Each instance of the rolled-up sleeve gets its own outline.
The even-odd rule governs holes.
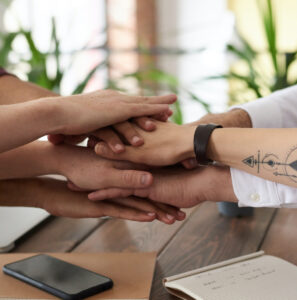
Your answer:
[[[239,206],[266,207],[293,207],[297,208],[297,188],[292,187],[266,180],[239,170],[231,168],[231,175],[234,192],[238,200]],[[239,108],[244,110],[249,114],[254,128],[297,128],[297,84],[295,86],[278,91],[266,97],[243,105],[231,107],[231,109]]]

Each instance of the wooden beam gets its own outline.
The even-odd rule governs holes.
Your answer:
[[[157,17],[156,4],[155,0],[137,0],[136,13],[137,42],[139,47],[146,49],[149,49],[157,45]],[[144,54],[139,55],[139,69],[145,69],[155,67],[156,63],[156,57],[152,55]]]

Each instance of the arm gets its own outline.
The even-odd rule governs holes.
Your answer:
[[[38,86],[32,83],[23,81],[13,76],[7,75],[0,77],[0,105],[13,104],[21,103],[36,99],[47,97],[54,97],[58,95],[51,91]]]
[[[0,152],[6,151],[10,149],[30,142],[46,134],[56,134],[77,135],[90,133],[102,127],[125,121],[133,117],[137,117],[168,112],[168,103],[173,103],[176,99],[175,95],[147,97],[126,96],[113,91],[98,91],[93,93],[64,97],[59,97],[39,99],[39,101],[31,101],[24,103],[9,105],[2,105],[0,108],[0,145]],[[7,129],[11,130],[8,135]]]
[[[36,178],[34,179],[28,179],[0,181],[0,206],[22,206],[43,208],[53,215],[74,218],[96,218],[105,216],[109,216],[124,219],[145,222],[149,222],[157,219],[167,224],[172,224],[176,219],[180,220],[184,219],[185,215],[174,208],[164,205],[163,207],[154,205],[151,201],[131,198],[117,200],[105,201],[98,203],[89,202],[85,193],[71,192],[67,187],[65,182],[52,179]],[[169,219],[167,214],[171,214],[172,217]]]
[[[214,160],[235,168],[260,177],[266,179],[287,185],[297,187],[297,148],[296,143],[297,129],[239,129],[232,128],[228,129],[223,129],[215,130],[210,138],[207,153],[208,157]]]
[[[213,160],[263,178],[291,186],[297,187],[297,149],[295,136],[297,135],[297,129],[266,129],[232,128],[224,128],[222,129],[216,129],[211,136],[209,142],[207,157]],[[127,147],[126,152],[119,154],[113,154],[103,142],[98,143],[95,148],[96,152],[106,158],[126,160],[158,166],[172,165],[180,162],[185,159],[195,156],[193,144],[194,134],[196,128],[193,124],[180,126],[170,123],[158,123],[158,130],[152,133],[143,133],[145,140],[145,144],[138,148]]]
[[[16,77],[8,75],[0,76],[0,105],[23,103],[32,100],[48,97],[57,97],[59,95],[51,91],[38,86],[38,85],[28,82],[24,82]],[[114,128],[108,128],[99,133],[95,133],[93,134],[104,141],[108,135],[109,144],[115,152],[124,150],[124,146],[120,138],[116,135],[115,131],[120,133],[132,146],[139,146],[143,144],[143,139],[133,128],[130,124],[130,122],[122,122],[122,123],[114,125]],[[53,135],[48,138],[55,144],[64,142],[66,143],[75,144],[82,141],[85,137],[77,137],[58,135]],[[156,127],[153,120],[146,117],[140,117],[133,120],[143,129],[147,131],[153,131]],[[156,115],[155,118],[165,122],[171,113],[167,114]]]
[[[67,145],[63,145],[56,147],[47,142],[41,142],[37,141],[4,153],[0,154],[0,180],[7,179],[26,178],[51,174],[58,174],[64,176],[71,182],[81,189],[91,190],[109,187],[137,188],[146,187],[152,184],[152,176],[149,172],[141,170],[141,166],[134,165],[130,163],[110,161],[97,157],[91,149],[80,147]]]
[[[148,188],[131,190],[127,189],[123,190],[116,189],[100,190],[89,194],[89,200],[96,201],[111,198],[115,195],[123,197],[133,195],[140,197],[148,198],[152,200],[172,205],[177,207],[186,208],[195,206],[202,202],[207,201],[215,202],[220,201],[237,202],[236,196],[234,194],[231,179],[229,167],[217,167],[199,168],[191,170],[186,170],[180,167],[170,168],[158,169],[153,172],[154,176],[154,182],[152,186]]]

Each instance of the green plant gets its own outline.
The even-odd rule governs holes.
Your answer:
[[[13,70],[17,65],[11,63],[9,58],[11,53],[17,56],[18,62],[27,65],[29,70],[27,73],[28,80],[50,90],[60,93],[61,87],[61,83],[65,74],[69,71],[74,60],[77,52],[86,51],[90,49],[84,48],[72,53],[72,59],[68,66],[61,67],[61,58],[63,54],[60,46],[60,42],[57,36],[56,23],[52,18],[52,27],[50,41],[50,48],[48,52],[43,52],[39,50],[33,38],[31,31],[26,30],[20,26],[19,31],[0,35],[1,46],[0,51],[0,65]],[[122,91],[126,91],[120,84],[123,79],[134,78],[141,89],[143,94],[148,95],[152,95],[161,92],[171,92],[199,103],[206,112],[210,112],[210,107],[208,103],[199,98],[196,94],[182,86],[176,77],[161,70],[152,67],[145,70],[140,70],[131,74],[125,74],[119,78],[113,80],[109,79],[105,87]],[[104,44],[92,48],[92,50],[102,50],[106,52],[106,59],[101,61],[86,74],[84,79],[75,87],[72,93],[75,94],[82,93],[90,80],[98,69],[108,66],[108,60],[109,54],[113,51]],[[176,55],[184,55],[190,53],[197,53],[205,49],[196,49],[194,50],[158,48],[147,49],[140,47],[131,50],[143,55],[161,55],[165,54]],[[29,57],[14,52],[12,45],[14,40],[19,37],[24,37],[30,52]],[[183,117],[182,108],[179,101],[174,104],[174,113],[172,117],[173,121],[179,124],[183,124]],[[50,75],[48,69],[48,61],[55,65],[55,73]]]
[[[239,83],[240,88],[231,90],[230,95],[230,104],[248,101],[265,96],[268,94],[277,90],[285,88],[292,85],[297,84],[297,77],[293,78],[290,78],[290,71],[293,63],[297,61],[297,51],[291,52],[283,52],[278,49],[277,42],[276,12],[271,0],[257,0],[258,8],[263,26],[265,39],[267,44],[267,48],[265,52],[256,51],[242,35],[237,34],[241,44],[241,47],[236,46],[231,44],[227,46],[227,50],[238,58],[239,61],[245,65],[244,71],[236,71],[231,67],[230,71],[226,74],[208,77],[207,79],[221,79],[223,78]],[[266,67],[261,60],[265,55],[269,58],[272,69],[271,73],[266,73]]]
[[[65,74],[70,69],[75,58],[75,53],[72,54],[72,58],[70,62],[67,66],[61,67],[61,58],[63,54],[60,47],[60,42],[57,36],[56,23],[53,17],[52,22],[52,27],[50,41],[50,48],[48,52],[43,52],[39,50],[32,36],[32,32],[20,27],[19,32],[1,33],[0,38],[1,43],[0,54],[0,65],[13,70],[16,66],[10,62],[9,56],[13,52],[16,57],[17,55],[18,64],[25,64],[30,68],[27,74],[28,80],[50,90],[60,93],[61,87],[61,83]],[[73,93],[81,93],[84,89],[88,82],[97,70],[105,66],[106,66],[106,61],[100,61],[96,66],[92,68],[82,81],[78,85],[74,90]],[[25,57],[21,54],[14,52],[12,46],[15,39],[23,36],[29,49],[30,53],[29,57],[25,56]],[[55,66],[56,73],[49,75],[47,62],[50,60]],[[79,52],[88,49],[83,49],[76,52]]]

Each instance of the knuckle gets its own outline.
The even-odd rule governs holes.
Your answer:
[[[129,183],[129,185],[134,183],[135,181],[135,176],[132,175],[134,175],[133,173],[128,171],[124,171],[122,174],[122,177],[123,183],[128,185]]]

